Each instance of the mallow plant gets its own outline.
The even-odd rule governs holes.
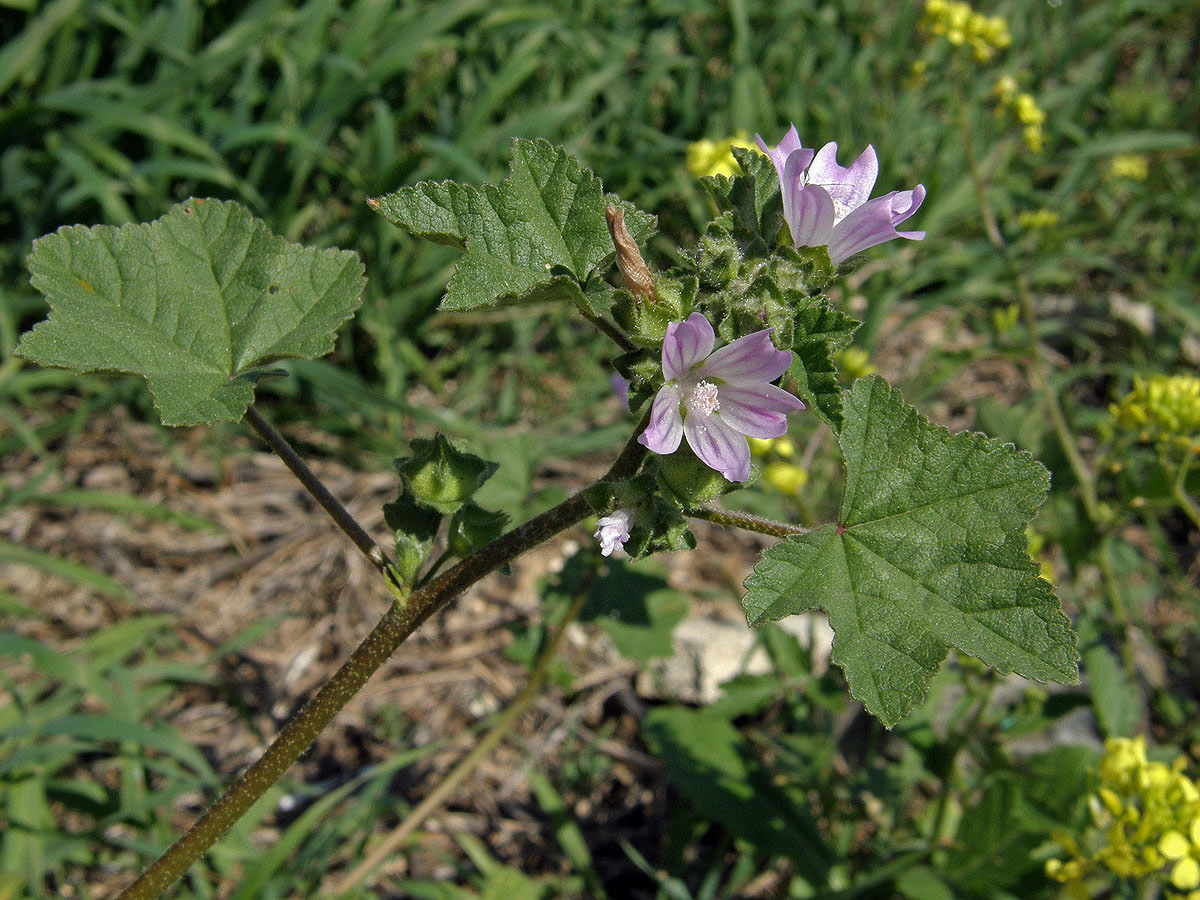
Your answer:
[[[856,699],[891,727],[922,701],[930,680],[952,647],[1004,673],[1060,683],[1077,680],[1076,641],[1055,593],[1027,552],[1026,526],[1046,496],[1050,476],[1032,456],[980,433],[953,433],[926,420],[888,382],[873,374],[842,390],[833,360],[858,325],[824,295],[848,259],[894,237],[920,241],[924,232],[897,230],[922,206],[923,186],[872,197],[879,168],[871,147],[843,169],[834,144],[805,149],[794,127],[776,145],[734,150],[741,172],[704,179],[716,215],[672,269],[654,269],[639,250],[655,230],[655,218],[605,191],[597,177],[564,150],[538,140],[514,140],[508,176],[500,184],[419,183],[367,202],[377,213],[411,234],[463,252],[440,305],[448,313],[546,301],[566,303],[613,344],[613,364],[635,424],[602,478],[546,512],[513,526],[504,510],[486,510],[472,498],[497,467],[442,435],[415,440],[397,462],[398,495],[384,510],[391,533],[385,550],[345,510],[252,403],[258,380],[278,375],[274,362],[330,353],[338,327],[355,314],[364,285],[364,266],[352,251],[308,249],[285,241],[235,202],[190,198],[150,224],[63,228],[36,241],[29,262],[33,284],[50,301],[50,316],[23,336],[16,353],[42,365],[143,375],[164,425],[187,426],[243,419],[267,442],[375,567],[394,599],[386,614],[332,678],[291,720],[257,762],[121,896],[154,897],[176,879],[274,783],[403,640],[466,588],[537,545],[592,519],[599,556],[692,550],[697,544],[688,524],[697,519],[776,537],[744,581],[743,607],[750,626],[823,609],[836,635],[832,655]],[[844,489],[837,519],[811,529],[726,509],[721,496],[749,485],[757,477],[747,440],[780,437],[792,416],[816,416],[835,436],[844,460]]]

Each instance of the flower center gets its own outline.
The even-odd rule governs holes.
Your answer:
[[[687,401],[688,411],[706,417],[719,410],[718,389],[716,385],[706,380],[701,380],[694,387]]]

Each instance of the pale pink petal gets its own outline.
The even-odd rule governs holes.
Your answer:
[[[719,401],[723,413],[727,403],[743,406],[751,406],[775,413],[788,413],[807,408],[802,400],[780,387],[768,383],[749,386],[735,385],[721,385],[719,389]]]
[[[876,154],[871,144],[847,169],[836,162],[837,142],[830,142],[819,150],[808,170],[806,178],[808,184],[823,187],[831,196],[835,209],[835,223],[841,220],[851,211],[867,201],[878,177],[878,162]]]
[[[626,412],[630,412],[629,401],[629,382],[618,372],[613,371],[610,376],[610,384],[614,393],[621,402]]]
[[[703,360],[711,353],[715,340],[715,335],[711,325],[705,317],[698,313],[693,313],[685,322],[671,323],[667,326],[662,352],[662,365],[664,374],[669,382],[684,377],[692,367]]]
[[[745,482],[749,476],[750,466],[750,454],[747,439],[721,420],[719,416],[689,416],[682,427],[688,443],[699,459],[731,482]]]
[[[789,161],[787,178],[784,182],[783,195],[784,218],[788,225],[794,247],[827,245],[833,230],[835,217],[835,206],[829,193],[822,187],[803,184],[799,174],[792,171],[793,167]]]
[[[898,237],[914,240],[923,240],[925,232],[898,232],[895,226],[906,220],[916,212],[925,198],[925,189],[923,185],[919,185],[911,191],[897,191],[869,201],[852,212],[835,228],[829,244],[830,259],[836,264],[863,250]]]
[[[792,124],[791,128],[775,148],[769,148],[760,135],[756,134],[756,142],[763,153],[770,157],[774,164],[782,184],[787,182],[784,181],[786,165],[790,157],[796,154],[800,154],[798,159],[804,160],[799,164],[801,170],[809,164],[813,157],[813,151],[802,148],[796,127]]]
[[[723,421],[739,432],[748,436],[763,439],[778,437],[786,432],[786,414],[805,408],[803,402],[781,388],[771,385],[759,385],[752,387],[736,387],[722,385],[719,391],[719,414]]]
[[[696,373],[697,377],[713,377],[732,384],[755,384],[773,381],[785,372],[792,363],[791,352],[776,350],[770,339],[771,328],[738,339],[712,353]]]
[[[786,418],[783,414],[766,412],[749,407],[732,407],[727,411],[723,404],[722,409],[717,414],[725,424],[740,434],[750,437],[763,440],[779,437],[787,432]]]
[[[609,516],[603,517],[598,520],[594,536],[599,542],[601,546],[601,554],[606,557],[610,556],[614,551],[622,549],[629,538],[629,531],[635,515],[632,510],[623,508],[617,510]]]
[[[669,455],[678,449],[683,433],[683,423],[679,408],[680,395],[678,387],[672,384],[666,384],[658,391],[653,401],[649,424],[637,440],[653,452],[662,455]]]

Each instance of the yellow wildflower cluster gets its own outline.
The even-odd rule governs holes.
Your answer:
[[[1117,424],[1126,430],[1138,432],[1140,440],[1165,445],[1184,453],[1200,454],[1200,377],[1189,375],[1155,375],[1146,380],[1135,376],[1133,388],[1119,403],[1110,405],[1110,412]]]
[[[756,149],[755,145],[745,131],[738,131],[734,136],[720,141],[704,139],[691,143],[688,148],[686,158],[686,167],[696,177],[719,175],[731,176],[740,171],[732,154],[732,147]]]
[[[1145,182],[1148,177],[1148,160],[1143,154],[1121,154],[1112,158],[1109,165],[1109,172],[1112,178],[1125,179],[1138,182]]]
[[[1102,868],[1124,879],[1160,879],[1169,886],[1167,897],[1200,900],[1200,789],[1183,772],[1185,760],[1181,756],[1171,765],[1147,761],[1144,737],[1108,739],[1097,773],[1098,785],[1088,799],[1093,820],[1103,834],[1104,844],[1088,855],[1082,854],[1074,840],[1067,835],[1055,837],[1074,857],[1068,860],[1052,859],[1046,862],[1046,875],[1068,886],[1068,893],[1075,898],[1091,896],[1082,881]]]
[[[767,460],[763,470],[763,479],[781,493],[793,496],[798,495],[808,479],[808,471],[790,461],[795,457],[795,446],[787,436],[768,440],[749,438],[750,449],[753,455]]]
[[[1012,43],[1006,20],[999,16],[986,16],[974,11],[969,3],[956,0],[926,0],[922,24],[932,35],[944,37],[952,46],[968,46],[977,62],[989,61],[997,50],[1005,49]]]
[[[1058,212],[1043,208],[1035,211],[1022,211],[1018,216],[1018,222],[1021,227],[1029,231],[1045,230],[1055,227],[1059,222],[1060,218]]]
[[[867,351],[859,347],[851,346],[839,351],[835,357],[835,363],[844,376],[852,380],[864,377],[877,371],[875,366],[870,363]]]
[[[1023,136],[1027,147],[1034,153],[1041,153],[1044,148],[1044,135],[1043,128],[1046,118],[1045,112],[1041,109],[1032,94],[1019,91],[1015,80],[1010,76],[1005,75],[998,80],[993,88],[992,93],[1001,107],[1011,109],[1017,119],[1023,126]]]

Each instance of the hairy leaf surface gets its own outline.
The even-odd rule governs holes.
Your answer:
[[[253,397],[253,384],[265,364],[284,358],[315,358],[332,351],[336,329],[358,308],[365,283],[362,263],[352,251],[307,248],[286,242],[239,204],[217,200],[189,199],[152,223],[120,226],[67,226],[36,241],[28,262],[34,287],[43,292],[51,306],[50,317],[23,336],[15,352],[30,361],[82,371],[111,371],[145,376],[164,425],[189,425],[239,420]]]
[[[589,311],[591,306],[582,286],[592,272],[615,253],[605,218],[605,208],[612,205],[624,208],[626,228],[639,243],[652,233],[656,218],[605,192],[599,179],[565,150],[542,140],[515,140],[507,176],[499,185],[463,185],[453,182],[422,182],[370,201],[370,205],[394,224],[419,237],[466,250],[442,302],[442,309],[463,310],[527,302],[568,300]]]
[[[1038,679],[1072,683],[1077,680],[1076,641],[1053,590],[1027,552],[1024,528],[1044,499],[1050,479],[1046,470],[1028,454],[979,433],[951,433],[919,416],[884,380],[874,376],[858,381],[847,396],[840,440],[848,472],[839,522],[768,548],[747,581],[743,604],[751,625],[818,608],[826,610],[836,636],[832,659],[844,669],[853,695],[887,725],[893,725],[923,699],[929,679],[953,646],[1004,672]]]

